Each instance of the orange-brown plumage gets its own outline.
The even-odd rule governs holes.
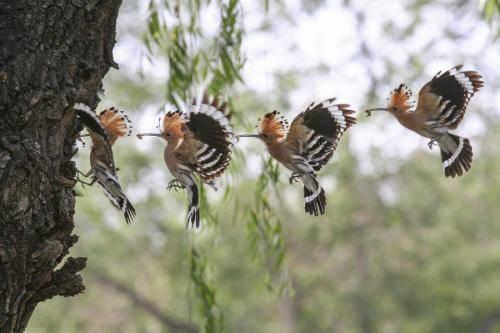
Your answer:
[[[389,111],[394,110],[401,110],[405,111],[410,109],[414,106],[410,101],[411,96],[411,92],[406,85],[402,84],[400,86],[392,91],[389,101],[388,106]]]
[[[326,205],[326,193],[319,183],[316,173],[330,160],[343,133],[357,121],[352,115],[354,112],[348,104],[335,104],[335,98],[331,98],[319,103],[311,103],[306,110],[297,115],[288,129],[288,122],[276,111],[268,113],[259,122],[259,131],[258,135],[250,134],[244,134],[239,137],[258,137],[265,143],[271,156],[291,171],[290,183],[299,177],[304,185],[304,208],[307,213],[317,216],[325,213]]]
[[[281,142],[285,140],[287,135],[288,123],[280,114],[276,109],[275,111],[268,113],[260,120],[259,125],[260,133],[264,136],[266,136],[273,139],[271,141]]]
[[[186,120],[179,110],[174,112],[168,112],[166,113],[162,123],[162,134],[167,141],[179,140],[183,139],[186,128]]]
[[[105,194],[114,206],[123,212],[127,223],[131,222],[135,215],[135,209],[124,193],[119,182],[113,157],[112,144],[120,137],[130,133],[127,123],[130,121],[124,114],[117,114],[117,110],[113,108],[104,110],[98,117],[93,109],[82,103],[77,103],[73,106],[79,120],[87,129],[92,140],[92,147],[90,155],[90,160],[91,170],[83,176],[88,176],[92,175],[92,181],[90,185],[96,182],[101,186]]]
[[[447,177],[461,176],[470,169],[473,155],[469,139],[454,134],[449,132],[457,127],[464,117],[469,101],[484,84],[480,75],[475,71],[462,71],[462,65],[458,65],[443,73],[439,72],[421,88],[416,109],[411,111],[413,105],[408,101],[412,93],[402,84],[391,93],[387,108],[378,108],[366,110],[368,116],[373,111],[387,111],[394,115],[402,125],[424,137],[431,139],[429,143],[430,148],[437,142],[440,146],[444,172]]]
[[[168,142],[164,152],[164,161],[175,179],[170,182],[167,189],[180,188],[185,188],[189,198],[189,203],[187,219],[189,224],[200,227],[199,194],[196,178],[197,174],[202,182],[215,188],[214,180],[222,174],[227,167],[231,156],[232,140],[234,136],[225,111],[225,103],[221,103],[220,99],[211,99],[206,95],[201,99],[195,99],[189,104],[185,105],[186,109],[185,113],[178,110],[174,112],[167,112],[160,124],[160,133],[146,133],[136,135],[140,138],[147,135],[161,137]]]
[[[113,107],[103,110],[99,115],[99,119],[103,126],[106,130],[108,134],[109,138],[109,142],[112,146],[118,138],[123,137],[130,134],[131,130],[129,124],[130,122],[128,118],[123,112],[124,111],[119,111]]]

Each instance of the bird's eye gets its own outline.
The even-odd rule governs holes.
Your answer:
[[[392,108],[393,111],[397,111],[397,108],[395,107]]]
[[[269,136],[266,134],[262,134],[263,137],[266,138]]]
[[[166,134],[167,137],[170,137],[171,134],[168,132]]]

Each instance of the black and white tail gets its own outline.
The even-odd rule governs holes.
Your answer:
[[[95,169],[95,176],[97,180],[98,185],[103,189],[103,191],[113,205],[123,213],[127,224],[130,224],[134,218],[136,214],[135,208],[133,207],[131,203],[123,192],[117,178],[109,172],[102,166],[100,166]]]
[[[199,194],[197,184],[187,185],[186,188],[189,199],[189,204],[187,220],[188,221],[187,226],[192,225],[190,226],[198,228],[200,224],[199,201]]]
[[[446,177],[450,177],[461,176],[470,169],[472,161],[473,154],[469,139],[452,134],[443,135],[439,140],[439,145],[440,145],[443,167]]]
[[[302,180],[304,184],[304,191],[305,211],[311,215],[315,215],[316,216],[324,214],[326,209],[326,195],[324,189],[320,185],[317,179],[317,176],[313,174],[307,174],[302,176]]]

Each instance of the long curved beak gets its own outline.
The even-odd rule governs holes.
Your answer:
[[[145,136],[151,136],[158,137],[162,137],[161,134],[155,133],[138,133],[137,135],[136,133],[136,137],[139,139],[141,139]]]
[[[240,134],[242,135],[237,135],[238,138],[243,137],[248,137],[259,138],[261,137],[257,134]]]
[[[386,108],[374,108],[372,109],[368,109],[363,112],[365,112],[367,117],[371,116],[371,112],[376,111],[388,111],[388,109]]]

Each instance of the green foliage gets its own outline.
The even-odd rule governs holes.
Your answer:
[[[209,37],[205,36],[200,26],[200,16],[197,14],[210,5],[210,1],[179,1],[172,5],[167,1],[151,0],[149,8],[148,32],[144,37],[145,44],[152,55],[158,52],[165,53],[169,66],[169,73],[166,83],[166,95],[169,102],[179,106],[179,99],[184,100],[193,97],[194,88],[206,88],[209,93],[216,95],[224,92],[241,79],[240,71],[244,63],[243,57],[240,51],[243,32],[239,0],[220,1],[220,20],[219,29],[215,37]]]
[[[361,95],[366,72],[374,75],[369,94],[370,104],[379,105],[393,84],[405,80],[416,88],[433,65],[459,60],[486,75],[486,85],[472,101],[459,134],[470,135],[475,157],[470,173],[458,179],[444,179],[437,151],[427,151],[424,141],[411,153],[388,156],[383,153],[397,149],[412,133],[406,131],[380,149],[355,150],[354,133],[363,133],[363,148],[375,139],[373,128],[378,127],[381,139],[397,121],[383,115],[366,119],[360,114],[359,124],[345,134],[331,162],[319,174],[328,196],[327,214],[313,219],[304,213],[301,187],[283,180],[286,170],[268,157],[261,142],[236,144],[229,170],[222,179],[217,194],[208,187],[201,190],[202,230],[185,229],[186,195],[164,190],[170,176],[165,168],[160,143],[148,147],[129,138],[118,142],[114,149],[120,180],[137,210],[136,222],[126,225],[97,187],[77,188],[84,196],[77,198],[75,233],[80,239],[71,255],[88,257],[88,268],[82,274],[88,290],[76,298],[56,298],[38,307],[27,331],[35,333],[58,332],[87,332],[154,333],[177,332],[149,314],[139,303],[99,282],[95,272],[116,279],[155,305],[159,313],[205,332],[419,332],[499,332],[500,222],[499,124],[495,101],[499,74],[488,62],[499,54],[491,48],[475,56],[470,48],[463,52],[466,34],[473,32],[456,23],[434,33],[424,46],[407,45],[422,33],[424,19],[428,14],[466,15],[466,27],[485,28],[484,17],[495,23],[498,9],[486,0],[487,12],[483,17],[476,2],[415,0],[404,2],[405,12],[379,27],[387,44],[367,33],[377,23],[363,7],[371,1],[343,1],[345,13],[357,25],[357,14],[366,15],[366,23],[353,38],[360,42],[355,58],[329,68],[331,80],[339,80],[341,67],[353,68],[352,78],[342,83]],[[150,1],[148,24],[141,25],[151,61],[165,61],[170,68],[165,79],[159,83],[157,78],[144,77],[144,81],[125,71],[111,72],[106,81],[106,105],[115,104],[129,111],[186,97],[198,84],[208,84],[210,92],[229,95],[235,130],[252,127],[263,112],[275,108],[292,114],[298,111],[290,95],[294,92],[317,94],[312,74],[301,66],[278,72],[269,67],[277,86],[262,95],[239,85],[244,58],[240,46],[245,36],[240,25],[242,10],[237,1],[201,0]],[[268,16],[257,32],[270,30],[296,17],[286,12],[285,2],[262,0],[263,12]],[[217,28],[213,36],[202,30],[200,17],[210,5],[216,9]],[[307,18],[314,13],[313,2],[304,0],[297,13]],[[87,170],[89,147],[80,149],[77,166]],[[354,105],[362,109],[365,94]],[[398,53],[397,63],[386,54]],[[339,44],[338,53],[348,49]],[[263,170],[256,174],[256,164]]]
[[[285,255],[285,242],[279,217],[279,212],[272,208],[273,204],[269,202],[269,198],[277,196],[276,186],[279,178],[279,165],[270,157],[263,161],[264,172],[259,176],[256,184],[254,197],[255,203],[249,210],[246,227],[250,243],[250,247],[254,258],[258,258],[264,264],[268,274],[268,281],[267,286],[270,291],[277,291],[280,295],[288,285],[286,272],[282,271]],[[271,185],[275,191],[271,194],[266,192],[270,191]]]
[[[194,247],[191,249],[190,272],[190,277],[193,282],[199,302],[200,315],[203,321],[204,332],[209,333],[216,333],[223,332],[224,316],[216,300],[216,291],[207,281],[207,261],[205,257],[200,255]]]
[[[488,21],[492,21],[492,19],[496,16],[500,15],[500,0],[486,0],[482,2],[484,2],[483,9],[484,16]]]

